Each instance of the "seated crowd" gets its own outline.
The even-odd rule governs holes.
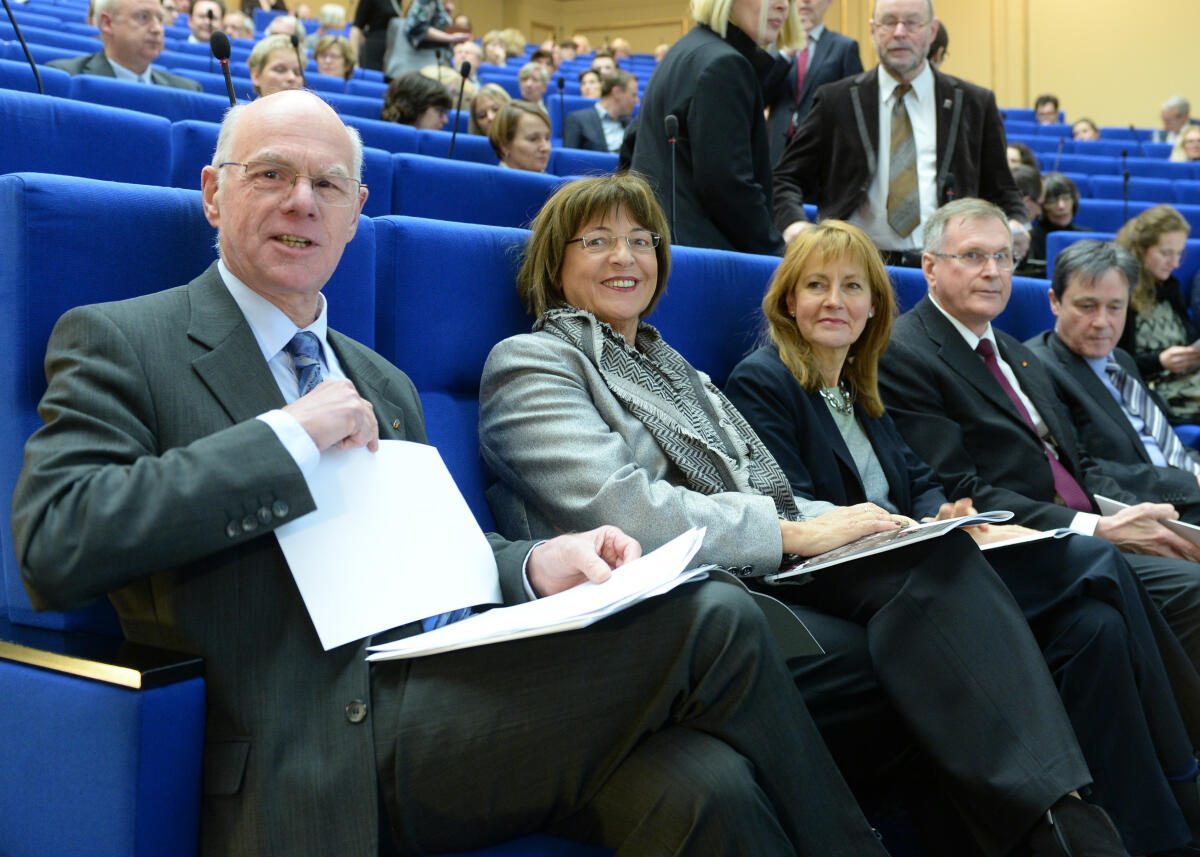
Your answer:
[[[205,794],[200,851],[207,855],[418,854],[478,848],[538,830],[627,854],[880,855],[887,852],[863,812],[885,794],[904,803],[928,855],[1200,856],[1200,547],[1170,525],[1200,522],[1200,460],[1172,426],[1200,421],[1200,333],[1178,278],[1190,222],[1169,204],[1138,211],[1111,240],[1077,240],[1055,258],[1045,297],[1055,325],[1022,343],[999,327],[1020,273],[1046,273],[1049,235],[1079,230],[1080,187],[1062,171],[1042,173],[1032,149],[1009,141],[993,93],[934,68],[948,45],[928,0],[875,0],[871,25],[879,69],[863,75],[855,43],[822,23],[829,1],[783,2],[778,20],[753,0],[690,0],[697,26],[666,51],[646,84],[621,66],[631,48],[615,38],[577,76],[596,102],[560,118],[564,145],[620,154],[625,171],[563,183],[531,222],[515,285],[532,330],[494,343],[479,382],[478,439],[498,533],[488,535],[504,605],[526,602],[596,581],[693,526],[706,528],[697,558],[784,602],[824,646],[823,654],[786,660],[746,588],[716,577],[657,596],[583,630],[400,662],[365,663],[366,640],[322,652],[273,531],[315,508],[306,479],[327,449],[379,449],[381,439],[426,442],[419,392],[400,366],[331,328],[323,294],[367,200],[360,135],[304,83],[310,50],[320,75],[350,81],[357,67],[389,73],[380,119],[441,130],[461,95],[469,133],[486,135],[503,169],[545,172],[555,126],[544,100],[553,75],[592,50],[586,39],[550,40],[530,55],[519,32],[492,30],[477,43],[451,0],[412,0],[397,30],[395,4],[363,0],[351,22],[326,5],[311,37],[299,15],[278,15],[245,59],[257,98],[229,109],[200,185],[204,216],[218,232],[217,260],[178,289],[67,312],[47,344],[48,385],[11,507],[14,542],[23,580],[37,609],[69,609],[109,595],[128,639],[202,655],[207,668],[206,775],[234,785]],[[761,304],[761,341],[719,387],[646,321],[660,302],[689,300],[686,281],[666,292],[673,244],[781,256]],[[95,0],[101,52],[51,64],[67,70],[198,91],[195,81],[158,69],[165,13],[159,0]],[[974,526],[782,582],[779,571],[861,539],[994,509],[1012,512],[1009,522]],[[217,0],[190,3],[190,40],[246,26]],[[1194,161],[1187,102],[1175,97],[1162,106],[1163,140]],[[926,294],[902,313],[886,265],[919,269]],[[326,698],[335,686],[371,698],[365,734]],[[462,619],[471,609],[416,620],[375,639],[412,635]],[[1062,124],[1059,99],[1043,94],[1033,106],[1037,123]],[[487,78],[489,67],[514,68],[520,99]],[[211,509],[250,508],[247,527],[228,529]],[[952,119],[921,114],[933,95],[958,105]],[[1095,122],[1075,120],[1074,140],[1100,138]],[[218,745],[245,745],[236,763]]]

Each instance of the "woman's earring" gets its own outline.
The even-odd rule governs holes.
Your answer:
[[[875,314],[875,310],[870,310],[868,314],[868,318],[873,318]]]

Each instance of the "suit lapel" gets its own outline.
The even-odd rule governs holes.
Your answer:
[[[115,73],[105,54],[101,51],[90,56],[82,69],[83,73],[114,78],[116,77]]]
[[[351,339],[331,329],[328,333],[328,339],[347,378],[352,381],[361,396],[371,402],[379,425],[380,437],[387,439],[417,440],[424,437],[423,428],[417,423],[410,432],[410,422],[419,420],[416,414],[410,414],[406,408],[395,402],[389,392],[389,384],[376,365],[363,357],[361,348],[356,348]]]
[[[1012,369],[1024,393],[1037,409],[1046,428],[1057,449],[1061,460],[1075,474],[1082,474],[1078,452],[1072,441],[1074,431],[1059,420],[1058,395],[1054,389],[1047,374],[1038,367],[1036,358],[1015,339],[1001,331],[996,331],[996,337],[1002,354]]]
[[[1047,336],[1048,346],[1055,358],[1075,382],[1079,384],[1086,396],[1099,407],[1127,438],[1135,449],[1141,454],[1145,462],[1149,464],[1149,457],[1141,440],[1122,408],[1101,381],[1082,358],[1070,351],[1056,334],[1052,331]]]
[[[934,90],[937,142],[938,165],[939,171],[951,137],[952,112],[955,87],[948,82],[945,76],[934,72]]]

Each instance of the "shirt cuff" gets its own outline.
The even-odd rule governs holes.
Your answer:
[[[320,452],[315,443],[296,418],[277,408],[256,417],[269,426],[298,466],[305,477],[311,476],[319,463]]]
[[[1070,530],[1076,533],[1089,536],[1094,535],[1100,516],[1094,513],[1078,512],[1069,526]]]
[[[537,600],[540,596],[537,595],[532,588],[528,578],[527,567],[528,560],[534,549],[547,541],[544,539],[536,542],[532,545],[523,562],[522,569],[522,579],[526,593],[530,600]]]

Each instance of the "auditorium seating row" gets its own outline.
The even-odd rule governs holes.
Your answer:
[[[0,621],[0,772],[1,850],[10,857],[194,854],[198,815],[203,721],[203,683],[197,661],[119,644],[114,614],[106,601],[69,613],[33,613],[20,581],[7,528],[0,528],[6,621]],[[186,282],[213,260],[213,234],[201,212],[198,191],[28,173],[0,176],[0,340],[6,371],[0,374],[0,495],[10,496],[19,471],[24,440],[39,423],[36,406],[45,384],[41,361],[50,329],[60,313],[77,304],[123,298]],[[438,446],[482,527],[493,525],[483,495],[485,476],[477,451],[478,382],[484,359],[493,343],[530,326],[512,287],[523,230],[392,216],[363,219],[327,289],[332,325],[375,348],[409,373],[420,391],[431,442]],[[679,246],[674,251],[670,284],[652,321],[685,356],[720,382],[758,339],[760,299],[777,259]],[[1050,325],[1044,282],[1015,279],[1013,301],[998,323],[1023,338]],[[594,855],[601,852],[535,836],[478,853],[492,855]],[[919,270],[893,270],[902,309],[913,305],[925,288]]]
[[[1078,141],[1065,137],[1034,136],[1028,134],[1006,129],[1008,142],[1021,142],[1028,146],[1044,161],[1047,155],[1052,156],[1060,150],[1064,154],[1073,154],[1114,157],[1120,157],[1124,151],[1126,157],[1139,157],[1166,160],[1173,148],[1172,144],[1135,141],[1133,138]]]
[[[1200,162],[1177,162],[1158,157],[1143,157],[1131,148],[1125,158],[1119,155],[1093,155],[1073,153],[1057,154],[1055,145],[1045,149],[1034,148],[1041,172],[1045,173],[1056,170],[1060,172],[1122,177],[1126,169],[1134,177],[1142,177],[1191,180],[1200,179]],[[1028,143],[1032,138],[1022,138],[1010,136],[1008,140]]]
[[[1131,200],[1159,203],[1194,205],[1200,203],[1200,179],[1174,179],[1139,177],[1130,176],[1127,185],[1123,177],[1108,175],[1091,175],[1069,172],[1065,174],[1075,182],[1081,198],[1112,199],[1120,200],[1126,197]]]

